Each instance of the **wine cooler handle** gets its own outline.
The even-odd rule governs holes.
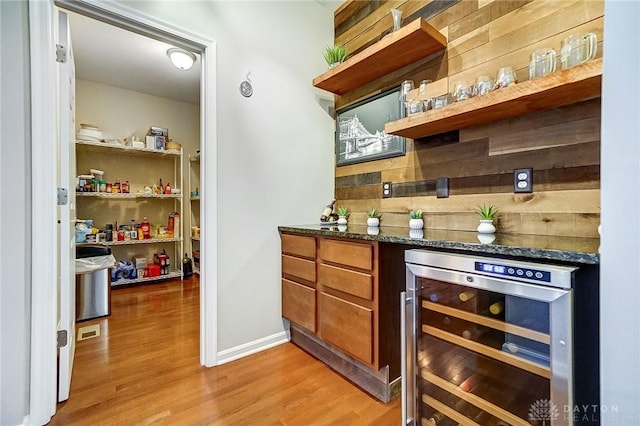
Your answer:
[[[413,334],[412,329],[413,325],[412,314],[414,307],[414,301],[411,297],[407,297],[407,291],[400,293],[401,315],[400,314],[401,339],[401,372],[402,426],[412,426],[416,425],[416,418],[414,397],[415,399],[414,366],[415,362],[414,357],[414,351],[412,338]]]

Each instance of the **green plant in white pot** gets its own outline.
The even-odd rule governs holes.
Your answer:
[[[410,215],[409,228],[412,229],[423,229],[424,223],[422,218],[424,213],[420,210],[410,211]]]
[[[367,211],[367,225],[370,227],[378,227],[380,223],[380,217],[383,215],[374,208],[373,207]]]
[[[347,217],[349,216],[349,212],[348,208],[344,207],[338,207],[337,211],[338,215],[338,222],[337,220],[338,225],[346,225],[347,223]]]
[[[345,46],[340,44],[334,44],[334,45],[326,47],[324,53],[323,51],[323,56],[328,65],[330,69],[334,68],[345,60],[347,56],[347,50]]]
[[[476,210],[476,213],[480,216],[480,223],[477,229],[478,233],[485,234],[493,234],[496,230],[495,226],[493,222],[497,218],[498,214],[498,209],[492,204],[479,206]]]

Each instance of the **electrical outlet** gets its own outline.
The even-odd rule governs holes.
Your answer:
[[[523,168],[519,169],[514,169],[514,193],[529,193],[533,192],[532,188],[533,178],[533,168]]]
[[[441,177],[436,179],[436,194],[437,198],[448,198],[449,196],[449,178],[447,177]]]
[[[383,182],[382,187],[382,198],[391,198],[392,196],[392,182]]]

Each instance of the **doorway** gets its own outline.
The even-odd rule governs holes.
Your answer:
[[[116,3],[94,5],[89,2],[59,1],[55,4],[63,9],[89,17],[199,53],[202,59],[202,86],[200,92],[200,139],[202,171],[200,184],[202,211],[202,223],[201,257],[208,260],[201,265],[200,320],[200,364],[207,366],[217,365],[216,288],[216,239],[217,231],[215,218],[216,206],[216,168],[215,148],[207,151],[206,147],[215,147],[215,42],[167,25],[141,13]],[[32,95],[32,105],[39,105],[33,114],[34,129],[33,150],[41,154],[34,157],[33,168],[39,172],[33,175],[33,191],[50,193],[51,182],[55,182],[55,170],[50,164],[55,157],[55,147],[49,143],[50,138],[45,137],[55,127],[56,107],[51,90],[36,90],[40,87],[55,87],[55,61],[44,61],[53,57],[47,47],[53,45],[54,10],[52,2],[33,6],[31,31],[32,39],[32,57],[42,57],[43,61],[36,61],[32,78],[34,89]],[[48,295],[56,296],[55,265],[52,270],[34,262],[32,270],[34,276],[32,293],[40,295],[34,298],[32,308],[32,342],[42,342],[32,348],[32,365],[44,366],[31,371],[31,414],[34,421],[46,422],[55,412],[55,395],[56,372],[54,366],[56,348],[51,336],[56,331],[55,306]],[[33,205],[33,211],[44,207],[47,216],[51,216],[53,197],[44,197]],[[48,220],[46,224],[38,223],[40,235],[55,235],[55,220]],[[44,253],[43,259],[51,259],[50,248],[44,247],[33,254]],[[204,192],[211,187],[211,193]]]

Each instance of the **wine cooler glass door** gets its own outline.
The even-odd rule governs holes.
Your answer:
[[[408,319],[416,334],[414,345],[408,344],[407,358],[412,364],[407,370],[415,404],[407,402],[407,418],[418,424],[456,425],[460,424],[497,425],[548,425],[571,424],[571,419],[564,412],[564,407],[571,406],[571,290],[548,287],[474,274],[409,264],[407,299],[413,298],[412,313]]]

